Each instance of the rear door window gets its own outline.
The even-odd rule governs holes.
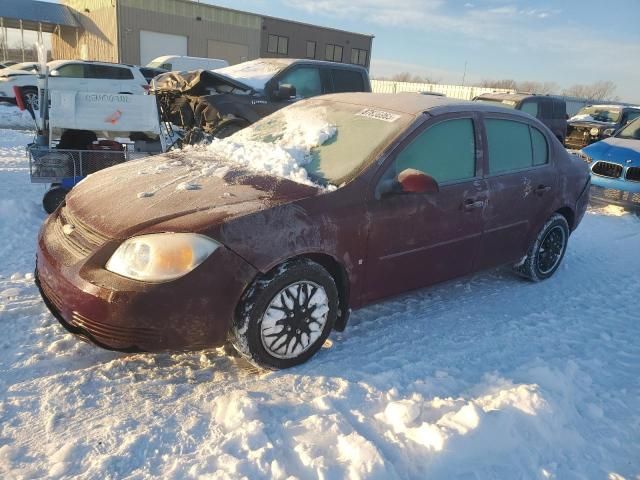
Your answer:
[[[321,78],[319,69],[315,67],[305,67],[297,67],[285,73],[279,80],[279,85],[286,84],[293,85],[296,89],[296,97],[305,98],[321,95],[323,92]]]
[[[85,78],[85,66],[82,64],[67,64],[57,68],[58,77],[67,78]]]
[[[521,170],[548,163],[548,145],[545,137],[539,130],[521,122],[509,120],[488,118],[485,122],[489,155],[489,173],[493,175]]]
[[[331,72],[333,80],[333,90],[335,93],[350,92],[360,92],[364,91],[364,82],[362,74],[357,71],[342,69],[331,69]]]
[[[128,80],[133,79],[133,75],[130,69],[112,66],[100,65],[88,65],[88,73],[87,78],[97,79],[122,80]]]
[[[417,136],[397,157],[395,163],[395,175],[409,168],[418,170],[431,176],[439,183],[454,182],[474,178],[476,169],[475,156],[475,139],[473,121],[469,118],[462,118],[443,121],[432,126]]]

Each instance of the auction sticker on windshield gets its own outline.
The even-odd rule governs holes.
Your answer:
[[[356,114],[356,116],[361,116],[365,117],[379,120],[387,122],[394,122],[401,117],[399,115],[395,114],[381,110],[374,109],[370,108],[366,108]]]

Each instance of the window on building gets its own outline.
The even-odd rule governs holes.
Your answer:
[[[538,130],[524,123],[514,121],[498,119],[489,119],[485,120],[489,153],[489,168],[490,174],[496,174],[525,169],[548,163],[548,146],[544,135]]]
[[[470,118],[443,121],[430,127],[415,138],[397,157],[395,163],[395,175],[409,168],[415,169],[431,176],[439,183],[453,182],[475,178],[475,140],[473,122]]]
[[[343,47],[339,45],[329,44],[326,45],[325,58],[326,60],[338,62],[342,62],[343,52]]]
[[[359,65],[366,66],[367,60],[367,50],[352,48],[351,53],[351,63]]]
[[[307,41],[306,50],[306,57],[312,59],[314,59],[316,54],[316,42],[312,41]]]
[[[284,55],[288,55],[288,37],[276,35],[268,34],[268,40],[267,51],[270,53],[275,53]]]

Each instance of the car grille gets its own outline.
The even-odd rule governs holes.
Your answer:
[[[597,175],[613,178],[618,178],[621,176],[623,168],[621,165],[609,162],[597,161],[592,168],[592,172]]]
[[[590,131],[591,127],[571,127],[565,140],[566,146],[572,148],[579,149],[588,145],[591,143]]]
[[[92,229],[72,215],[64,206],[58,214],[46,233],[45,240],[48,246],[52,251],[64,264],[68,265],[75,261],[84,259],[99,247],[105,244],[109,239]]]
[[[626,180],[637,182],[640,182],[640,167],[630,167],[627,169],[626,176]]]
[[[129,346],[135,346],[136,342],[141,339],[154,342],[161,341],[162,337],[160,332],[152,328],[132,327],[123,327],[109,324],[99,323],[75,311],[72,314],[71,324],[84,330],[96,338],[109,344],[117,343],[117,344]]]

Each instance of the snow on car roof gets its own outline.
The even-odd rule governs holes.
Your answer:
[[[254,60],[245,62],[235,65],[218,69],[215,72],[230,77],[247,85],[256,90],[263,90],[267,82],[279,72],[297,60],[293,59],[266,58],[261,58]]]

